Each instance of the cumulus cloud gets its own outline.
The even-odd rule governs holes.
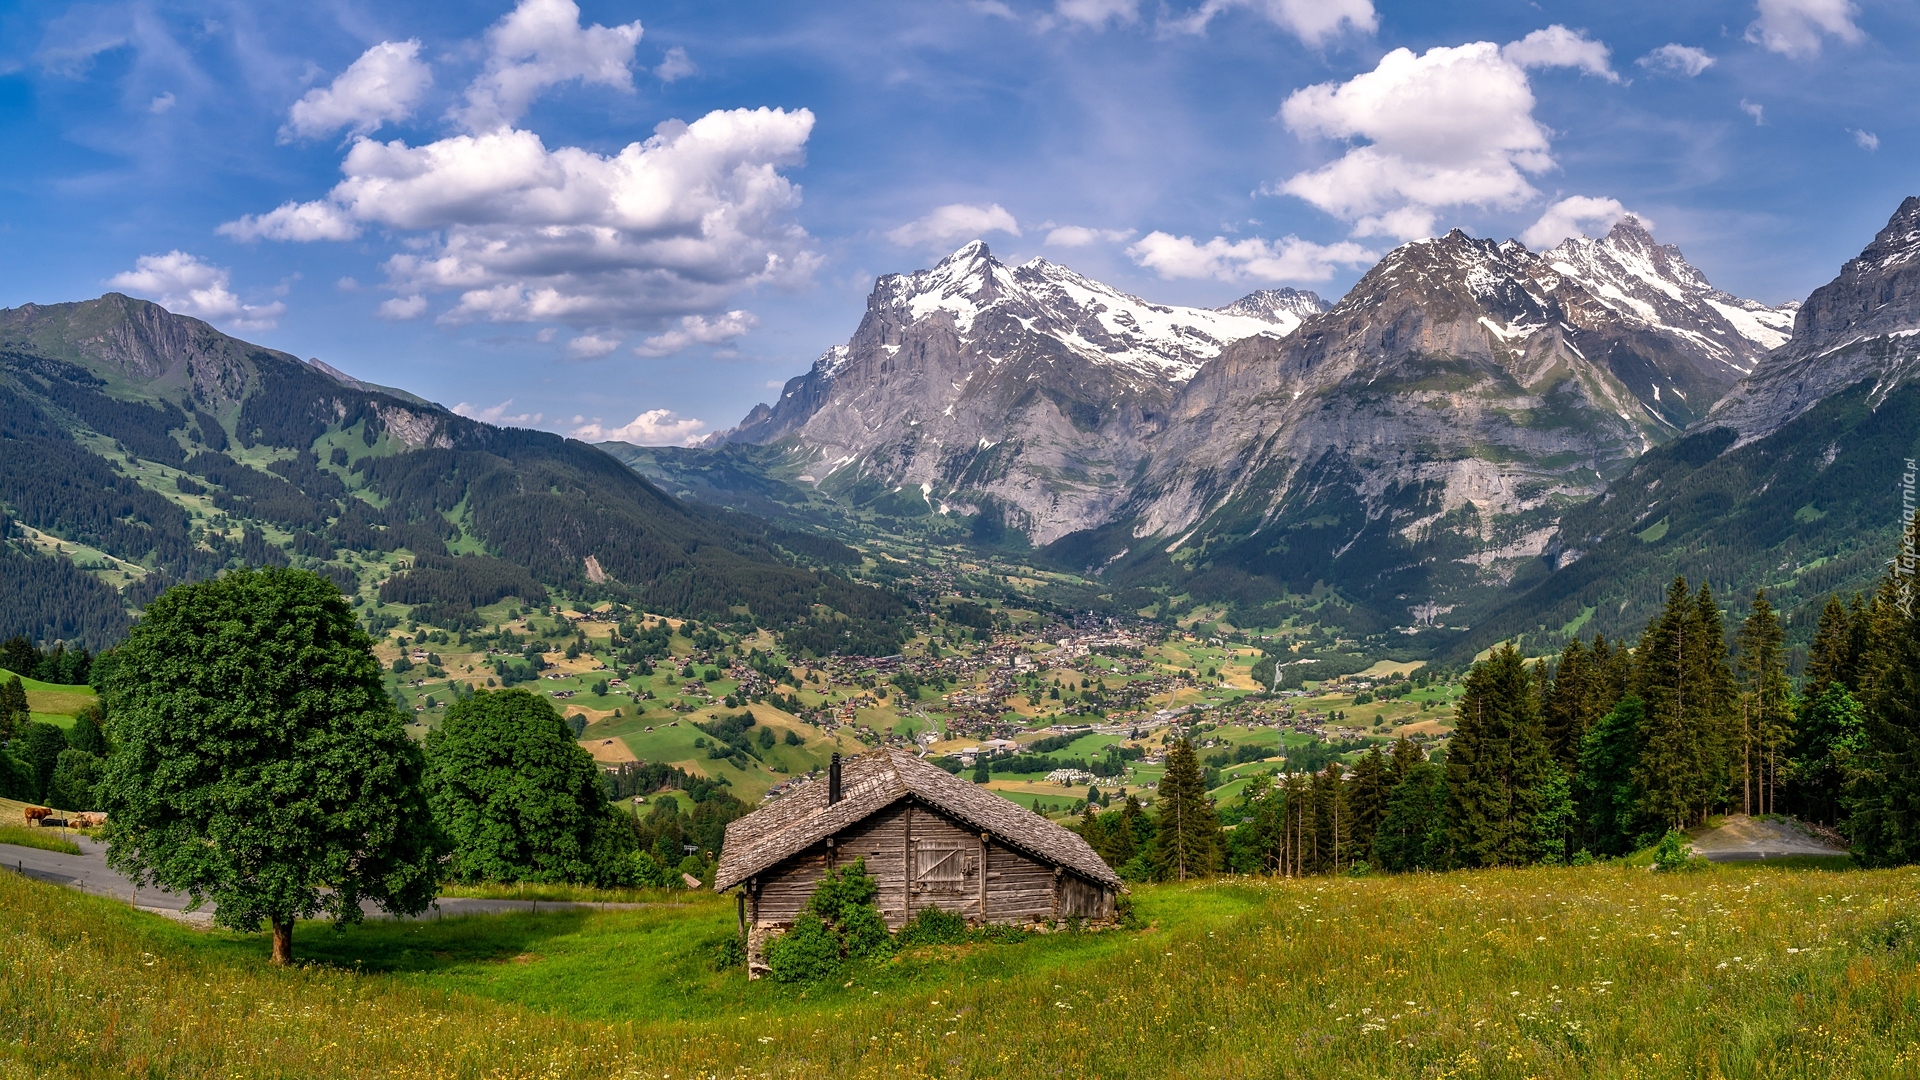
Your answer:
[[[646,339],[633,350],[636,355],[654,357],[670,355],[697,344],[715,345],[728,343],[750,332],[759,325],[759,319],[749,311],[733,310],[710,319],[699,314],[682,317],[678,328]]]
[[[1137,264],[1156,271],[1163,279],[1207,279],[1223,281],[1314,282],[1328,280],[1340,266],[1361,265],[1378,260],[1377,254],[1349,241],[1322,246],[1290,235],[1275,243],[1253,237],[1232,242],[1218,236],[1201,244],[1188,237],[1154,231],[1126,249]]]
[[[1520,240],[1534,249],[1546,249],[1569,237],[1601,235],[1630,213],[1617,199],[1580,196],[1571,196],[1551,205],[1534,224],[1521,234]],[[1640,222],[1651,229],[1651,224],[1642,215]]]
[[[668,409],[654,409],[642,413],[626,425],[606,427],[598,417],[591,422],[582,423],[568,433],[571,437],[588,442],[620,441],[641,445],[693,445],[699,440],[698,432],[707,426],[703,420],[678,416]]]
[[[512,398],[493,406],[482,407],[463,401],[452,407],[453,413],[478,421],[498,426],[531,427],[541,422],[545,415],[540,412],[510,414],[508,410],[513,404]]]
[[[1104,27],[1108,22],[1129,23],[1137,21],[1139,0],[1056,0],[1055,13],[1060,19],[1093,27]]]
[[[525,0],[486,33],[488,56],[483,72],[467,89],[465,106],[457,117],[474,132],[492,131],[513,124],[544,89],[568,82],[605,86],[629,93],[633,91],[631,64],[643,30],[639,21],[613,27],[580,25],[580,11],[574,0]]]
[[[244,215],[239,219],[219,225],[215,232],[244,242],[264,239],[299,242],[324,240],[341,241],[357,238],[361,227],[339,207],[327,202],[296,203],[290,201],[262,215]]]
[[[418,318],[426,312],[428,304],[425,298],[419,295],[390,298],[378,306],[376,310],[379,317],[391,321],[406,321]]]
[[[1020,237],[1021,231],[1013,215],[995,202],[990,205],[950,204],[939,207],[920,219],[889,231],[885,236],[895,244],[908,247],[944,243],[957,239],[977,237],[983,233],[997,231]]]
[[[1752,118],[1756,126],[1763,126],[1765,122],[1764,105],[1743,98],[1739,103],[1739,109]]]
[[[1533,32],[1518,41],[1510,43],[1501,50],[1504,58],[1524,68],[1573,67],[1611,82],[1619,82],[1620,78],[1609,66],[1610,51],[1603,43],[1587,38],[1583,33],[1556,24]]]
[[[419,58],[420,43],[416,38],[401,42],[384,41],[370,48],[327,86],[311,90],[290,108],[287,124],[280,129],[280,141],[325,136],[345,128],[356,134],[367,134],[386,123],[407,119],[432,83],[430,67]]]
[[[245,330],[272,329],[287,307],[279,301],[264,305],[245,304],[230,288],[230,272],[177,249],[166,253],[138,257],[135,268],[110,278],[105,284],[130,294],[154,300],[170,311]]]
[[[1349,29],[1370,35],[1378,29],[1378,17],[1371,0],[1207,0],[1198,10],[1173,24],[1176,28],[1193,33],[1202,33],[1215,17],[1235,8],[1247,8],[1256,11],[1309,45],[1318,46]]]
[[[421,146],[356,139],[341,167],[345,177],[323,200],[289,205],[223,225],[222,232],[242,239],[342,239],[366,224],[424,232],[425,251],[396,254],[386,264],[391,285],[408,296],[454,290],[460,298],[443,319],[618,324],[715,307],[740,288],[765,283],[794,285],[818,265],[807,234],[790,219],[801,193],[778,169],[801,161],[814,121],[813,113],[762,108],[712,112],[690,124],[674,120],[657,126],[653,137],[608,157],[575,147],[548,148],[535,132],[513,129],[454,136]]]
[[[1653,50],[1636,61],[1637,65],[1654,72],[1679,75],[1691,78],[1699,75],[1716,62],[1715,58],[1701,49],[1670,42]]]
[[[1874,133],[1860,129],[1848,129],[1858,146],[1869,151],[1877,151],[1880,144],[1879,137]]]
[[[1757,0],[1758,19],[1746,30],[1746,39],[1771,51],[1795,58],[1806,58],[1819,54],[1825,36],[1830,35],[1852,45],[1864,41],[1865,35],[1854,22],[1859,10],[1850,0]]]
[[[1101,242],[1115,243],[1127,240],[1134,235],[1134,229],[1098,229],[1080,226],[1067,225],[1053,228],[1048,233],[1044,241],[1047,246],[1074,248],[1082,247]]]
[[[1464,205],[1513,209],[1539,196],[1527,177],[1553,168],[1548,131],[1532,116],[1535,103],[1526,68],[1566,65],[1609,75],[1604,47],[1557,25],[1502,48],[1488,42],[1434,48],[1419,56],[1402,47],[1385,55],[1375,69],[1344,82],[1313,85],[1290,94],[1280,113],[1285,125],[1298,136],[1366,141],[1325,166],[1293,175],[1271,190],[1295,196],[1354,225],[1355,235],[1412,238],[1431,234],[1439,210]]]
[[[698,69],[683,47],[677,45],[670,48],[665,54],[661,63],[653,69],[653,74],[664,83],[670,83],[697,73]]]
[[[576,359],[596,359],[610,354],[618,348],[621,343],[620,339],[596,334],[585,334],[571,339],[568,343],[568,355]]]

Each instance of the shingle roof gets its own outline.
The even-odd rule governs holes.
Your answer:
[[[842,800],[829,806],[825,779],[797,786],[779,800],[729,824],[713,888],[728,889],[910,795],[977,830],[991,833],[995,841],[1113,888],[1121,887],[1121,880],[1080,835],[905,752],[883,747],[842,763]]]

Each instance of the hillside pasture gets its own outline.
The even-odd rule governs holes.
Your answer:
[[[100,899],[0,874],[0,910],[35,912],[34,919],[0,920],[0,1075],[230,1077],[310,1075],[476,1077],[1168,1077],[1894,1077],[1920,1077],[1920,942],[1912,914],[1920,895],[1920,871],[1835,872],[1734,865],[1675,875],[1608,866],[1355,879],[1235,880],[1137,890],[1145,930],[1041,936],[1019,944],[924,948],[805,987],[749,981],[708,961],[734,920],[725,897],[644,910],[500,916],[295,932],[299,968],[269,969],[263,937],[192,931]]]

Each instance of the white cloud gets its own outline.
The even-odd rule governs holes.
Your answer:
[[[1349,29],[1370,35],[1378,29],[1378,17],[1371,0],[1207,0],[1204,4],[1189,16],[1174,23],[1177,28],[1193,33],[1203,33],[1213,18],[1234,8],[1252,8],[1310,45],[1320,45]]]
[[[511,414],[507,411],[513,403],[512,398],[493,406],[481,407],[463,401],[452,407],[453,413],[481,422],[498,426],[531,427],[541,422],[545,415],[540,412]]]
[[[1046,236],[1044,241],[1047,246],[1074,248],[1087,246],[1099,242],[1117,243],[1131,238],[1136,231],[1132,229],[1111,229],[1103,230],[1080,226],[1067,225],[1053,228]]]
[[[153,114],[158,115],[168,112],[178,103],[174,94],[170,92],[164,92],[149,101],[148,111]]]
[[[1136,263],[1155,271],[1164,279],[1207,279],[1224,281],[1317,282],[1330,278],[1338,267],[1371,263],[1379,258],[1377,254],[1349,241],[1322,246],[1290,235],[1275,243],[1253,237],[1231,242],[1219,236],[1204,243],[1155,230],[1126,250]]]
[[[653,69],[653,74],[664,83],[670,83],[697,73],[698,68],[691,60],[683,47],[676,45],[667,50],[661,63]]]
[[[1764,106],[1743,98],[1739,103],[1739,109],[1751,117],[1757,126],[1765,125]]]
[[[674,120],[659,125],[654,136],[608,157],[575,147],[549,148],[531,131],[510,129],[452,137],[424,145],[356,139],[341,167],[345,177],[323,200],[286,206],[222,226],[221,231],[240,239],[339,239],[365,224],[422,232],[421,251],[395,255],[386,262],[391,285],[406,295],[455,290],[460,300],[444,318],[613,325],[717,307],[742,286],[796,284],[810,276],[818,261],[807,234],[790,219],[801,193],[778,169],[801,161],[814,121],[812,112],[763,109],[714,112],[690,124]]]
[[[618,348],[621,343],[620,339],[596,334],[585,334],[571,339],[568,343],[568,354],[575,359],[597,359],[610,354]]]
[[[391,321],[405,321],[417,318],[424,314],[428,306],[426,299],[418,294],[388,299],[378,306],[377,313],[381,318]]]
[[[416,38],[401,42],[384,41],[368,49],[326,87],[312,89],[293,105],[279,135],[281,141],[324,136],[345,128],[356,134],[368,134],[383,124],[407,119],[432,83],[431,67],[419,59],[420,43]]]
[[[1502,49],[1489,42],[1434,48],[1419,56],[1402,47],[1383,56],[1376,68],[1341,84],[1318,84],[1293,92],[1282,106],[1281,119],[1297,136],[1368,140],[1325,166],[1296,174],[1269,190],[1290,194],[1354,225],[1355,235],[1412,238],[1431,234],[1439,210],[1464,205],[1516,208],[1539,196],[1526,176],[1554,168],[1547,129],[1537,122],[1526,67],[1569,66],[1609,74],[1604,47],[1556,25]]]
[[[889,231],[885,236],[899,246],[917,246],[930,243],[939,244],[962,238],[974,238],[986,232],[995,231],[1018,236],[1022,233],[1012,214],[996,203],[986,206],[963,204],[950,204],[939,207],[920,219]]]
[[[1110,21],[1121,23],[1132,23],[1138,20],[1139,0],[1056,0],[1055,13],[1061,19],[1097,28],[1103,27]]]
[[[1535,249],[1546,249],[1569,237],[1601,235],[1630,213],[1617,199],[1573,196],[1561,200],[1549,207],[1535,223],[1519,236],[1520,241]],[[1640,217],[1641,224],[1652,227],[1645,217]]]
[[[324,240],[338,241],[355,239],[360,233],[360,226],[337,206],[328,202],[288,203],[262,215],[244,215],[239,219],[219,225],[215,232],[243,242],[263,239],[300,242]]]
[[[167,253],[138,257],[135,269],[113,276],[105,284],[155,301],[170,311],[246,330],[274,328],[287,306],[277,301],[266,305],[245,304],[231,291],[229,270],[212,265],[190,254],[175,249]]]
[[[489,132],[512,125],[546,87],[574,81],[632,93],[631,63],[643,30],[639,21],[609,28],[601,25],[580,26],[580,10],[573,0],[525,0],[486,33],[489,54],[484,70],[467,89],[467,104],[458,117],[474,132]]]
[[[1690,78],[1696,77],[1715,64],[1715,58],[1701,49],[1670,42],[1653,50],[1637,60],[1636,64],[1651,71],[1680,75]]]
[[[1746,39],[1771,51],[1795,58],[1811,57],[1820,53],[1824,35],[1832,35],[1849,44],[1856,44],[1864,40],[1865,35],[1854,22],[1859,10],[1849,0],[1757,0],[1758,19],[1746,30]]]
[[[681,318],[679,328],[648,338],[633,350],[636,355],[652,357],[671,355],[696,344],[724,344],[751,332],[759,323],[759,319],[749,311],[733,310],[710,319],[697,314]]]
[[[1874,133],[1859,129],[1848,129],[1858,146],[1869,151],[1877,151],[1880,144],[1879,137]]]
[[[1609,66],[1610,51],[1603,43],[1587,38],[1583,33],[1556,24],[1533,32],[1518,41],[1510,43],[1502,49],[1503,57],[1523,68],[1576,67],[1586,73],[1617,83],[1621,79]]]
[[[588,442],[620,441],[641,445],[692,445],[698,441],[698,432],[707,426],[704,421],[678,416],[668,409],[654,409],[642,413],[625,426],[607,427],[597,417],[593,422],[581,424],[568,433],[571,437]]]

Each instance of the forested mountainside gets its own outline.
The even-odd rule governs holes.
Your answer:
[[[0,310],[0,595],[5,625],[43,641],[67,640],[99,647],[122,634],[131,611],[166,586],[243,564],[305,565],[387,602],[410,604],[447,627],[472,619],[473,607],[513,595],[535,603],[555,589],[581,600],[617,598],[663,612],[798,628],[822,650],[841,640],[887,651],[908,608],[899,597],[831,572],[858,556],[836,542],[669,496],[598,449],[548,433],[491,427],[398,392],[343,378],[328,367],[244,342],[147,302],[109,293],[94,301]]]
[[[1870,244],[1798,310],[1792,339],[1771,353],[1683,439],[1648,453],[1601,496],[1567,513],[1547,561],[1555,571],[1500,607],[1472,637],[1479,642],[1525,633],[1550,646],[1574,626],[1616,637],[1646,623],[1675,574],[1710,584],[1723,595],[1747,596],[1764,587],[1785,615],[1792,637],[1804,645],[1830,592],[1866,590],[1897,554],[1903,524],[1914,508],[1915,459],[1920,459],[1920,205],[1920,198],[1908,198]]]

